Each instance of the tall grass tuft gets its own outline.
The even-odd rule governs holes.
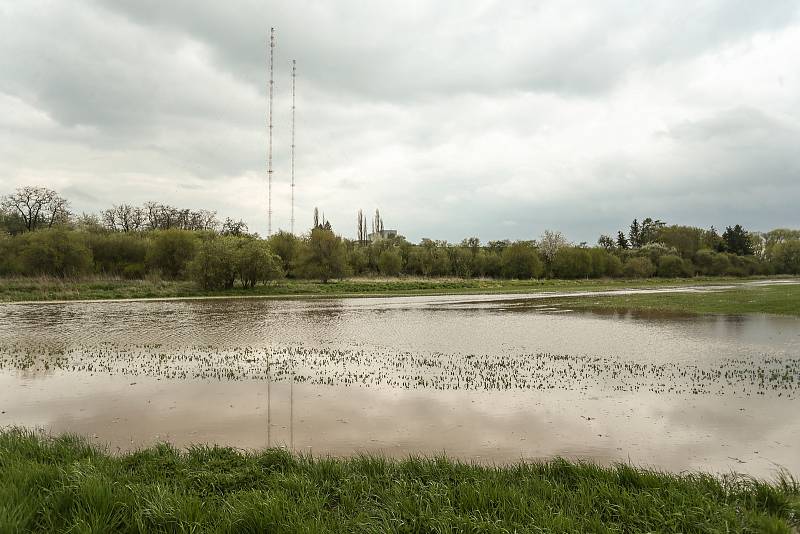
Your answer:
[[[347,459],[315,458],[273,449],[244,453],[227,447],[203,446],[180,451],[166,444],[119,456],[109,455],[75,436],[50,437],[19,428],[0,431],[0,532],[232,532],[696,532],[760,532],[793,533],[800,523],[800,486],[788,473],[781,473],[773,484],[743,476],[717,477],[701,473],[671,474],[621,465],[606,467],[562,460],[491,467],[471,465],[445,458],[410,458],[400,461],[365,455]]]

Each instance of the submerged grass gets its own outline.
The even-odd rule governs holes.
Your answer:
[[[800,284],[778,284],[774,285],[744,285],[729,289],[704,292],[678,293],[660,293],[602,296],[586,298],[557,298],[548,301],[561,307],[580,309],[609,310],[623,312],[629,311],[668,312],[698,314],[736,314],[759,313],[796,316],[800,316]]]
[[[537,280],[511,280],[407,277],[403,278],[356,278],[324,283],[307,280],[284,280],[248,289],[239,288],[217,291],[203,290],[190,281],[138,280],[100,277],[74,280],[45,277],[33,278],[0,278],[0,302],[60,300],[86,300],[197,297],[246,296],[296,297],[387,296],[416,295],[502,293],[532,293],[546,291],[568,291],[646,288],[723,284],[742,280],[713,277],[685,279],[659,279]]]
[[[790,476],[783,476],[774,484],[743,477],[719,478],[703,474],[667,474],[620,465],[605,467],[562,460],[497,467],[480,467],[442,458],[395,460],[365,456],[348,459],[312,458],[274,449],[248,453],[227,448],[200,446],[181,452],[165,444],[121,456],[110,455],[69,434],[53,438],[20,429],[9,429],[0,433],[0,532],[562,532],[754,532],[791,533],[800,519],[800,487]]]

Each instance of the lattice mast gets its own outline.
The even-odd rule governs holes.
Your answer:
[[[268,128],[268,168],[267,172],[268,176],[268,236],[272,236],[272,197],[273,159],[273,89],[274,83],[273,72],[275,41],[275,29],[270,27],[269,48],[269,81]]]
[[[295,230],[295,199],[294,201],[295,193],[295,90],[296,68],[296,60],[292,59],[292,110],[291,143],[291,233],[294,234]]]

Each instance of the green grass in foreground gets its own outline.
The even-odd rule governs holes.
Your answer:
[[[0,532],[452,532],[757,532],[790,533],[800,517],[800,486],[786,475],[773,484],[740,477],[717,478],[702,474],[675,475],[636,469],[622,464],[608,468],[557,460],[504,467],[479,467],[442,459],[411,459],[395,461],[374,457],[339,459],[299,457],[277,449],[248,454],[227,448],[197,447],[182,453],[164,445],[121,456],[109,456],[74,436],[47,438],[22,430],[6,430],[0,436]]]
[[[766,286],[748,285],[726,290],[691,293],[660,293],[552,299],[553,303],[565,308],[625,311],[631,310],[657,312],[668,312],[702,314],[734,314],[761,313],[800,316],[800,284],[779,284]]]
[[[305,280],[284,280],[246,290],[241,288],[219,291],[206,291],[189,281],[130,280],[107,278],[98,278],[74,280],[43,277],[39,278],[0,278],[0,301],[84,300],[115,299],[234,296],[260,296],[285,297],[300,296],[323,297],[350,296],[388,296],[438,294],[499,293],[616,289],[632,287],[653,287],[719,284],[742,279],[709,278],[677,279],[638,279],[634,280],[612,279],[588,280],[505,280],[440,278],[352,279],[323,283]]]

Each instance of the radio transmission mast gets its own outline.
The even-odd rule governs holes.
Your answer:
[[[273,152],[273,87],[274,83],[273,74],[274,52],[275,44],[275,30],[273,26],[270,30],[269,47],[269,69],[270,71],[269,84],[268,127],[268,221],[268,236],[272,236],[272,188],[273,166],[272,162]]]
[[[291,140],[291,233],[294,234],[295,230],[294,196],[295,192],[295,89],[296,67],[296,60],[292,60],[292,117]]]

